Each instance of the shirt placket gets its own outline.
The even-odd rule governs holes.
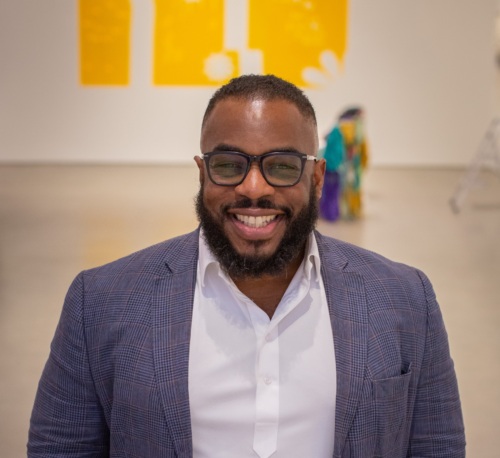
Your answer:
[[[295,293],[285,295],[270,323],[267,317],[262,311],[252,307],[250,315],[258,341],[260,344],[257,356],[256,367],[256,413],[253,448],[260,458],[268,458],[277,450],[278,430],[279,423],[280,367],[279,330],[280,322],[286,319],[295,306],[302,300],[309,280],[303,277],[299,283],[292,282],[291,289]]]
[[[279,340],[276,326],[271,326],[263,337],[257,359],[256,376],[257,374],[256,393],[256,415],[253,448],[260,458],[265,458],[269,457],[276,451],[277,447],[279,412]]]

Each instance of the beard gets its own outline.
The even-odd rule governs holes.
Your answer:
[[[201,186],[196,198],[196,211],[203,233],[204,239],[212,253],[219,262],[223,270],[232,278],[258,277],[264,275],[276,276],[286,271],[289,265],[303,254],[308,237],[315,227],[318,216],[318,205],[314,190],[315,185],[311,184],[309,203],[294,218],[290,207],[277,207],[267,199],[259,199],[254,207],[265,209],[276,209],[282,211],[287,225],[284,235],[275,252],[270,255],[242,255],[235,250],[223,229],[223,222],[213,217],[205,205],[203,199],[203,185]],[[232,204],[222,207],[221,215],[227,215],[228,208],[249,208],[253,206],[252,201],[247,197]],[[265,242],[261,241],[253,242],[255,249]]]

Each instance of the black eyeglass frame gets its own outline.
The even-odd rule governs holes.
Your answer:
[[[296,185],[300,181],[303,174],[306,162],[309,161],[319,162],[317,157],[294,151],[274,151],[262,154],[263,155],[251,155],[237,151],[222,151],[213,151],[200,154],[205,164],[210,180],[215,184],[219,186],[238,186],[244,181],[247,176],[253,162],[257,162],[261,173],[266,182],[271,186],[276,187],[291,187]],[[298,157],[301,161],[301,168],[300,173],[296,181],[291,184],[274,184],[269,181],[263,168],[262,161],[267,157],[271,157],[273,156],[291,156]],[[219,183],[212,178],[209,164],[210,158],[220,154],[229,154],[239,156],[245,158],[247,161],[247,167],[240,181],[233,183]]]

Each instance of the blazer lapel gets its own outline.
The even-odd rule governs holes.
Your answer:
[[[168,429],[172,438],[176,452],[176,456],[184,458],[192,457],[192,439],[189,400],[188,385],[189,353],[193,301],[196,278],[197,240],[196,244],[185,248],[181,254],[184,266],[179,270],[178,261],[171,264],[177,268],[166,267],[171,271],[167,276],[157,280],[152,300],[153,310],[153,347],[155,370],[161,400],[165,414]]]
[[[322,259],[322,272],[330,314],[334,340],[337,377],[336,411],[335,428],[334,457],[341,457],[346,443],[346,438],[353,421],[363,386],[367,361],[367,346],[368,318],[364,283],[362,276],[357,273],[346,271],[347,261],[340,251],[336,249],[334,244],[328,246],[318,239],[318,245]]]

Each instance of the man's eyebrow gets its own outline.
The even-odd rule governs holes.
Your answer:
[[[229,151],[240,152],[248,154],[247,152],[237,146],[224,143],[221,143],[214,147],[212,151]],[[271,152],[292,152],[302,154],[306,154],[296,148],[289,146],[283,147],[273,148],[269,150],[262,153],[263,154]]]
[[[245,152],[240,148],[236,147],[236,146],[224,143],[220,143],[222,144],[219,144],[213,148],[213,151],[228,151],[241,152]]]
[[[302,154],[306,154],[301,151],[293,147],[282,147],[280,148],[275,148],[269,151],[270,152],[292,152]]]

